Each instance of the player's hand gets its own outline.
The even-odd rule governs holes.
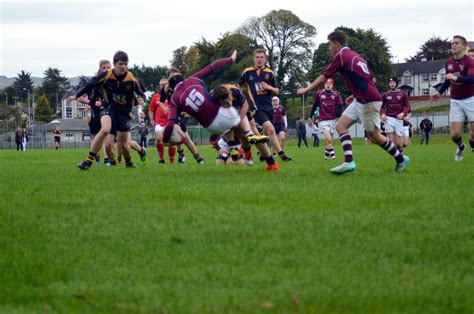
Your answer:
[[[386,121],[387,120],[387,116],[386,115],[382,113],[380,116],[383,121]]]
[[[303,95],[307,93],[308,91],[308,89],[306,88],[300,88],[297,90],[297,94],[299,95]]]
[[[345,100],[345,104],[347,105],[350,105],[354,100],[355,97],[352,95],[348,96]]]
[[[237,50],[234,50],[230,57],[231,57],[233,62],[235,63],[236,62],[237,54]]]
[[[458,77],[451,73],[449,73],[446,75],[446,79],[450,80],[454,82],[456,82],[458,78]]]
[[[143,98],[139,96],[138,98],[137,96],[138,105],[140,106],[144,106],[144,99]]]
[[[268,90],[272,90],[274,88],[272,87],[268,84],[265,82],[261,82],[259,83],[262,89]]]
[[[142,111],[140,111],[139,114],[140,118],[143,118],[141,119],[145,118],[145,113]]]
[[[97,107],[101,107],[102,106],[102,102],[98,100],[95,102],[95,106]]]
[[[404,116],[404,115],[403,111],[401,114],[400,112],[397,116],[397,119],[402,120],[403,120]]]
[[[435,102],[440,100],[441,96],[439,92],[436,92],[430,96],[431,101]]]

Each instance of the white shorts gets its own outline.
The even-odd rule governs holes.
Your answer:
[[[381,101],[373,102],[362,104],[355,99],[345,110],[342,115],[344,115],[352,120],[362,123],[365,129],[369,132],[373,131],[375,126],[378,129],[380,129],[380,110],[382,103]]]
[[[321,132],[323,132],[327,131],[332,134],[336,133],[335,132],[336,120],[335,119],[331,120],[319,121],[319,128]]]
[[[461,100],[451,99],[450,104],[450,111],[449,116],[450,122],[463,122],[465,121],[470,122],[474,122],[474,96]]]
[[[385,132],[388,133],[393,133],[398,137],[403,137],[404,131],[403,121],[393,117],[388,116],[386,121],[385,122]]]
[[[407,137],[408,139],[410,132],[410,126],[403,126],[403,137]]]
[[[165,127],[162,126],[158,124],[155,124],[155,130],[154,128],[155,133],[163,133],[165,128]]]
[[[217,115],[211,124],[206,128],[213,134],[223,134],[239,124],[240,122],[240,116],[234,107],[225,108],[223,107],[219,107],[219,111]]]

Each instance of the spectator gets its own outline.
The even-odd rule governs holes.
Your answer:
[[[145,123],[142,122],[140,128],[139,127],[140,142],[140,146],[146,148],[147,146],[147,138],[149,131],[145,124]]]
[[[298,140],[298,147],[301,147],[301,141],[304,141],[305,146],[308,147],[308,145],[306,135],[306,128],[305,121],[301,115],[299,119],[296,123],[297,134]]]
[[[433,125],[429,118],[427,114],[425,114],[425,119],[422,120],[420,124],[421,136],[421,140],[420,144],[421,146],[426,139],[426,145],[430,144],[429,143],[430,132],[431,132]]]
[[[318,122],[316,119],[313,122],[311,130],[312,130],[313,146],[314,147],[319,147],[320,145],[320,141],[318,133],[319,133]]]
[[[29,141],[28,134],[26,128],[23,128],[22,131],[22,139],[23,151],[27,150],[26,149],[27,143]]]
[[[15,137],[15,142],[17,146],[17,151],[23,151],[22,136],[22,132],[20,127],[18,127],[16,128]]]

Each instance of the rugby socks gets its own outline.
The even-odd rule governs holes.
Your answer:
[[[458,138],[453,139],[453,141],[458,147],[460,151],[462,151],[466,148],[465,147],[462,137],[458,137]]]
[[[98,162],[100,162],[100,154],[97,154],[95,157],[95,161]]]
[[[156,146],[159,156],[160,161],[161,160],[164,160],[164,145],[161,143],[157,143]]]
[[[470,140],[470,142],[469,140],[470,146],[473,152],[474,152],[474,140]]]
[[[172,146],[168,148],[168,151],[170,164],[173,164],[174,162],[177,149],[176,146]]]
[[[344,161],[347,163],[349,163],[353,161],[352,142],[352,140],[350,134],[346,134],[342,133],[344,134],[340,134],[340,139],[341,143],[344,153]]]
[[[219,151],[218,141],[219,137],[218,135],[214,135],[214,134],[210,136],[210,143],[212,147],[218,151]]]
[[[197,153],[192,156],[196,159],[194,160],[197,160],[198,161],[201,157],[198,151]]]
[[[326,151],[330,158],[331,156],[331,158],[335,157],[334,148],[335,147],[328,147],[327,146]]]
[[[274,161],[273,155],[269,155],[271,156],[265,158],[267,165],[271,165],[275,164],[275,159]]]
[[[403,155],[389,139],[387,138],[385,143],[380,145],[380,147],[387,151],[388,153],[394,157],[397,162],[398,163],[402,163],[404,160]]]
[[[250,130],[248,130],[244,132],[245,137],[254,136],[254,133]]]
[[[124,160],[125,158],[125,163],[126,165],[130,165],[133,164],[132,159],[131,161],[131,157],[125,157]]]
[[[184,149],[178,149],[177,151],[179,156],[184,156]]]
[[[244,152],[244,158],[247,160],[252,159],[251,150],[251,146],[246,146],[242,145],[242,148]]]
[[[92,164],[94,161],[97,155],[97,154],[91,151],[90,151],[85,161],[88,163]]]

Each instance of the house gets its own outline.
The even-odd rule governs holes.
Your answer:
[[[443,84],[446,74],[444,67],[447,60],[430,60],[422,59],[421,61],[401,63],[393,64],[396,74],[400,81],[399,88],[405,91],[410,97],[428,97],[435,87],[437,89]],[[468,46],[474,48],[474,42],[468,40]],[[443,95],[450,96],[450,88]]]
[[[76,100],[68,101],[67,98],[68,97],[72,95],[75,95],[78,90],[70,90],[61,100],[61,113],[62,119],[83,119],[86,117],[87,113],[85,110],[85,104],[80,102]]]
[[[45,125],[45,131],[46,137],[49,141],[53,141],[53,132],[58,125],[62,132],[61,141],[64,142],[75,142],[73,143],[82,142],[90,142],[90,133],[88,125],[85,119],[55,119]]]
[[[403,63],[398,63],[393,65],[397,76],[400,81],[399,88],[405,91],[410,97],[429,96],[433,88],[439,88],[445,80],[446,72],[444,68],[446,60],[428,60],[430,61],[422,60],[424,61],[419,61]],[[449,95],[449,90],[444,94]]]

